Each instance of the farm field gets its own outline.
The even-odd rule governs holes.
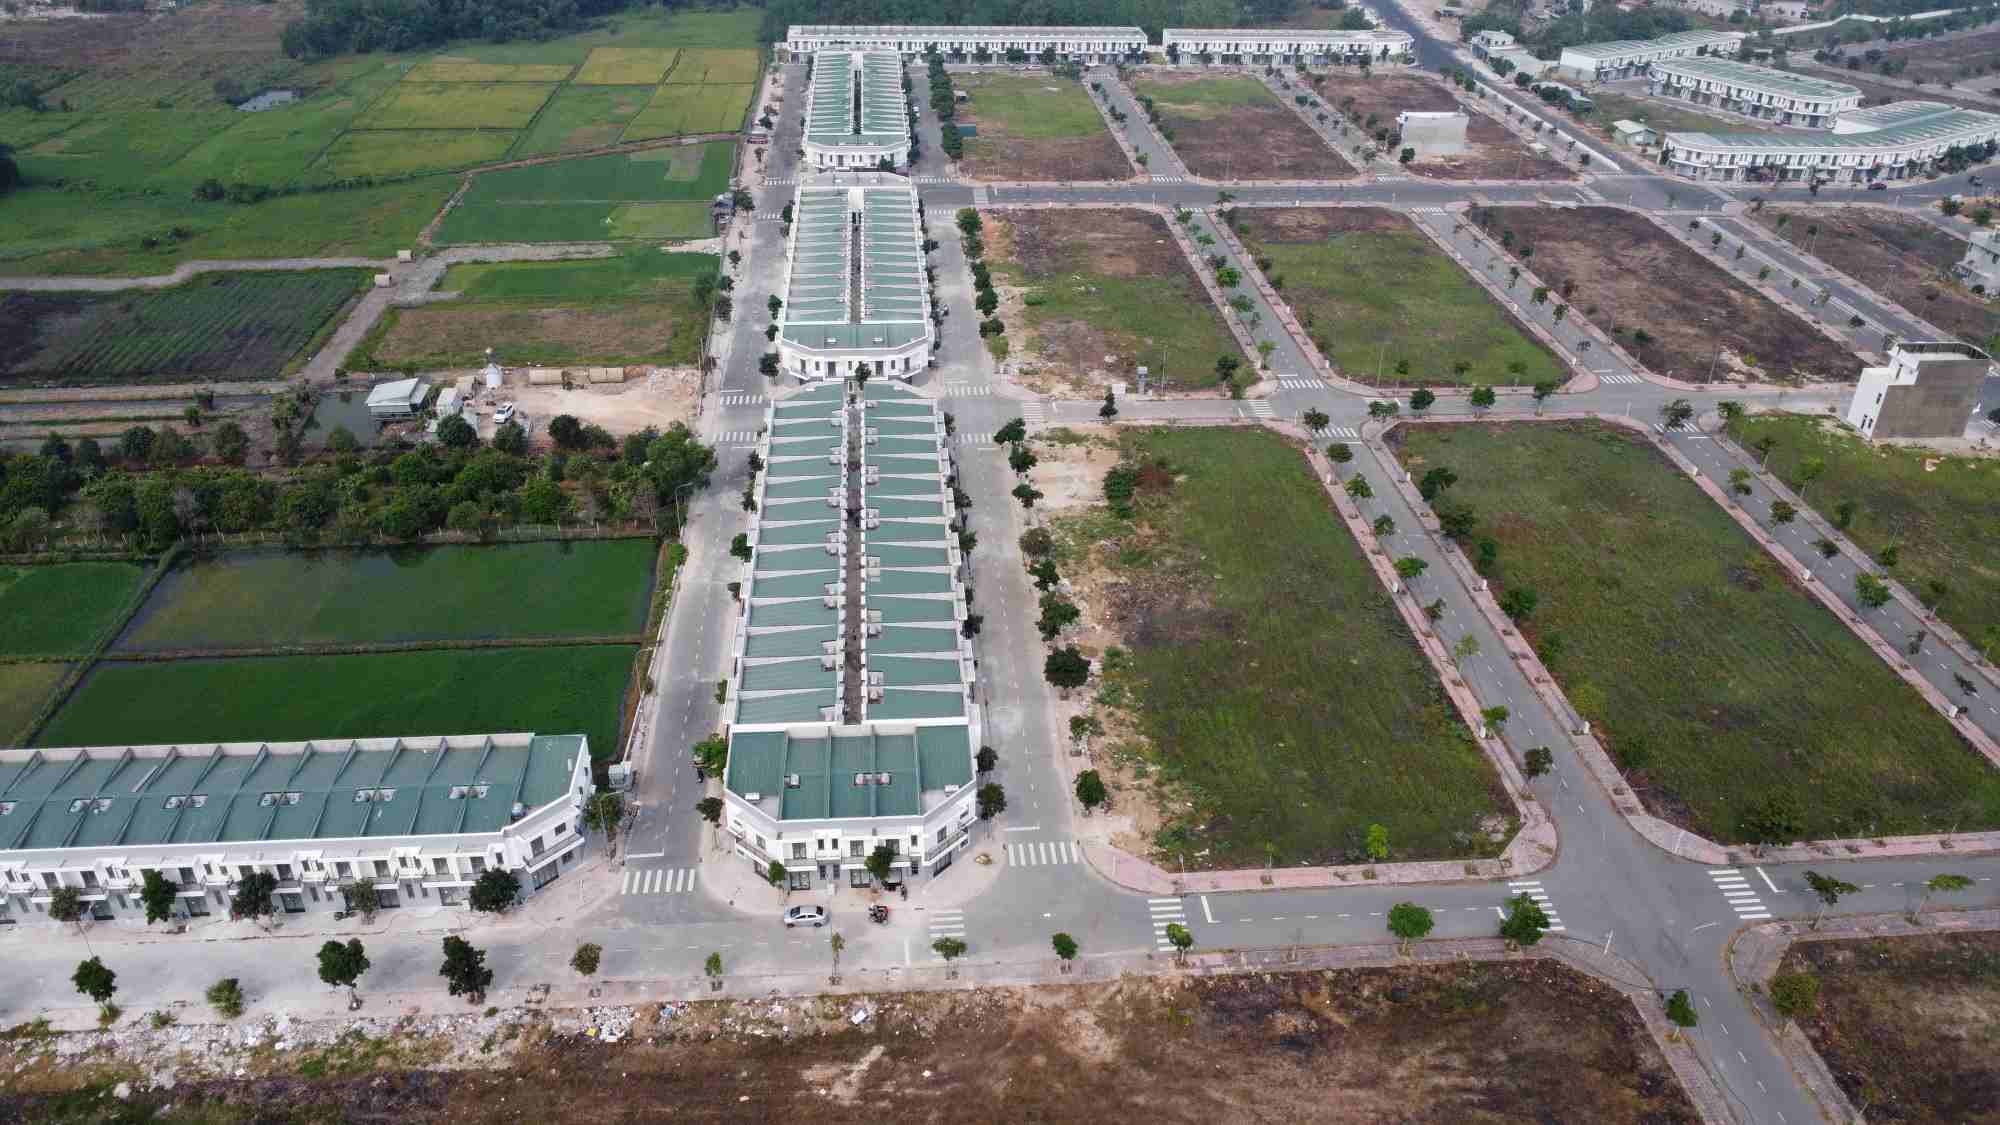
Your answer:
[[[1455,263],[1403,216],[1386,210],[1349,208],[1263,209],[1237,210],[1244,247],[1266,266],[1267,277],[1282,280],[1284,297],[1322,352],[1342,373],[1370,385],[1529,384],[1567,379],[1567,370]],[[1458,360],[1472,365],[1462,377],[1453,368]],[[1398,365],[1407,363],[1408,374],[1399,374]]]
[[[203,275],[174,288],[104,295],[61,293],[16,293],[0,297],[0,384],[224,381],[274,378],[336,312],[360,291],[367,273],[356,269]]]
[[[513,731],[586,734],[598,758],[616,746],[624,690],[638,646],[594,645],[218,659],[98,663],[35,741],[42,746],[139,744],[262,739],[277,740]]]
[[[121,651],[271,648],[298,645],[537,637],[610,636],[635,633],[644,625],[656,548],[649,539],[622,539],[359,551],[255,552],[200,560],[180,566],[161,582],[115,646]]]
[[[1045,75],[971,73],[954,79],[954,86],[969,93],[971,99],[957,108],[959,122],[977,125],[977,135],[966,138],[959,168],[973,179],[1044,181],[1071,180],[1122,180],[1132,177],[1135,171],[1106,127],[1104,119],[1082,82]]]
[[[1777,442],[1766,463],[1783,480],[1796,483],[1799,464],[1808,457],[1822,460],[1825,474],[1810,484],[1807,502],[1831,519],[1842,501],[1854,503],[1854,513],[1846,534],[1872,557],[1893,544],[1899,553],[1893,575],[1920,598],[1934,582],[1942,582],[1947,592],[1937,609],[1938,615],[1991,657],[2000,652],[2000,509],[2000,463],[1987,458],[1942,455],[1908,447],[1872,446],[1827,419],[1796,415],[1754,414],[1731,424],[1730,433],[1744,446],[1766,436]]]
[[[394,176],[461,169],[501,160],[514,145],[518,134],[510,131],[442,130],[403,129],[375,131],[354,130],[345,133],[328,148],[313,170],[327,178],[338,179],[371,175]]]
[[[570,85],[559,90],[516,146],[515,155],[519,157],[585,150],[617,144],[626,124],[644,108],[652,94],[652,88],[631,86],[597,87]]]
[[[675,63],[680,51],[672,48],[622,47],[599,47],[591,50],[581,67],[576,70],[574,80],[579,85],[658,85]]]
[[[701,238],[713,233],[707,211],[714,196],[728,190],[736,146],[729,141],[582,158],[480,174],[462,201],[446,217],[435,237],[442,244],[503,241],[578,241],[620,237]]]
[[[405,78],[369,108],[356,124],[365,129],[516,129],[526,126],[556,89],[554,83],[425,83]]]
[[[2000,347],[2000,307],[1972,292],[1950,274],[1950,268],[1963,258],[1967,244],[1920,219],[1871,208],[1812,208],[1784,211],[1764,208],[1755,217],[1797,247],[1811,246],[1812,255],[1873,287],[1914,314],[1989,352]]]
[[[11,748],[19,745],[19,740],[70,666],[65,663],[40,662],[34,663],[0,663],[0,748]]]
[[[0,656],[65,656],[86,654],[124,608],[147,574],[138,564],[118,562],[85,562],[24,567],[0,565]]]
[[[570,78],[575,68],[568,64],[505,64],[476,62],[441,54],[418,65],[408,72],[406,80],[413,83],[558,83]]]
[[[601,300],[670,297],[684,294],[697,278],[719,271],[720,257],[707,253],[664,252],[652,247],[634,247],[608,258],[539,262],[493,263],[467,263],[450,266],[437,286],[440,290],[461,292],[469,299]]]
[[[2000,934],[1981,932],[1857,940],[1796,942],[1787,953],[1780,972],[1810,974],[1821,982],[1818,1009],[1798,1022],[1852,1104],[1867,1105],[1870,1119],[1920,1125],[1991,1121],[2000,1099],[2000,1083],[1988,1048],[2000,1035]]]
[[[1155,379],[1168,378],[1179,388],[1214,386],[1218,356],[1234,356],[1252,368],[1160,216],[1138,210],[1044,211],[989,212],[983,217],[989,266],[1003,298],[1002,319],[1026,327],[1013,330],[1024,380],[1035,386],[1080,388],[1135,377],[1136,366],[1147,366]]]
[[[760,52],[749,49],[729,49],[706,47],[692,47],[683,51],[665,81],[670,84],[738,85],[755,83],[762,72]]]
[[[1498,239],[1512,236],[1517,258],[1523,245],[1533,247],[1532,268],[1551,288],[1574,283],[1571,305],[1657,374],[1690,382],[1707,382],[1713,366],[1716,381],[1778,382],[1855,380],[1861,364],[1854,355],[1810,325],[1740,282],[1639,215],[1608,207],[1577,208],[1505,207],[1476,209],[1468,214]]]
[[[1259,81],[1247,76],[1203,77],[1155,73],[1131,83],[1134,94],[1153,99],[1170,144],[1194,175],[1219,179],[1323,179],[1353,176],[1354,169]]]
[[[1460,478],[1443,496],[1476,513],[1475,537],[1497,543],[1496,593],[1524,587],[1539,594],[1539,605],[1521,627],[1573,704],[1593,725],[1650,811],[1713,839],[1734,843],[1756,838],[1750,820],[1790,803],[1795,839],[1891,835],[2000,825],[2000,778],[1943,719],[1828,612],[1792,583],[1789,573],[1643,438],[1605,424],[1559,423],[1408,425],[1392,431],[1413,474],[1446,465]]]
[[[1297,447],[1268,430],[1119,430],[1118,457],[1140,471],[1135,518],[1127,522],[1102,506],[1053,519],[1065,573],[1100,593],[1086,596],[1125,656],[1109,660],[1097,700],[1122,699],[1117,709],[1146,741],[1134,750],[1160,779],[1152,804],[1165,822],[1150,842],[1156,855],[1202,869],[1260,866],[1268,843],[1280,865],[1360,862],[1368,825],[1386,825],[1397,861],[1496,854],[1511,828],[1511,809],[1488,762],[1461,726],[1430,666]]]
[[[692,85],[670,84],[659,86],[645,107],[628,124],[620,140],[630,142],[688,134],[723,133],[740,129],[755,89],[751,83],[724,85]]]
[[[1371,74],[1367,79],[1336,72],[1313,86],[1330,110],[1349,116],[1350,126],[1370,135],[1379,127],[1394,131],[1397,114],[1404,112],[1464,112],[1468,114],[1467,140],[1470,151],[1460,155],[1428,157],[1403,166],[1415,174],[1443,180],[1488,179],[1544,180],[1574,180],[1575,174],[1561,162],[1537,154],[1498,121],[1459,102],[1441,82],[1428,77],[1398,74]]]

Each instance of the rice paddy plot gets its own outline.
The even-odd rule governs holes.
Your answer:
[[[209,137],[175,163],[160,172],[156,179],[191,184],[210,177],[226,183],[240,182],[275,185],[293,182],[370,104],[398,80],[397,68],[380,64],[330,89],[291,103],[256,112],[235,112],[236,123]]]
[[[651,86],[589,86],[569,85],[561,88],[545,107],[517,146],[516,156],[526,156],[585,150],[617,144],[626,124],[643,109],[653,93]]]
[[[228,108],[201,110],[147,110],[120,112],[87,119],[56,135],[24,149],[16,157],[24,179],[36,182],[92,183],[100,187],[135,187],[153,178],[163,168],[174,164],[210,137],[236,124],[241,115]]]
[[[26,662],[0,664],[0,748],[11,748],[15,746],[70,665],[63,663]]]
[[[622,139],[629,142],[671,136],[731,132],[741,128],[753,91],[751,84],[729,85],[661,85],[646,108],[629,123]]]
[[[365,129],[517,129],[527,126],[557,87],[551,83],[430,83],[405,80],[378,100],[356,124]]]
[[[747,84],[756,82],[761,69],[761,55],[755,50],[705,48],[691,48],[681,52],[680,58],[665,81],[670,84]]]
[[[675,65],[679,51],[672,48],[620,47],[599,47],[592,49],[572,81],[579,85],[656,85]]]
[[[283,271],[212,274],[169,289],[102,295],[67,293],[13,293],[0,298],[0,383],[29,380],[64,383],[174,381],[196,379],[223,381],[272,378],[366,282],[366,270]]]
[[[644,625],[655,550],[650,539],[623,539],[395,549],[240,553],[194,561],[167,574],[116,645],[120,651],[251,649],[307,644],[376,643],[528,637],[606,637],[635,632]]]
[[[54,565],[0,566],[0,656],[68,656],[86,654],[127,604],[146,573],[136,564],[120,562],[81,562]]]
[[[612,238],[631,238],[688,240],[704,238],[714,233],[709,205],[697,202],[626,203],[613,209],[605,232]]]
[[[518,134],[511,131],[483,130],[401,130],[369,131],[355,130],[343,134],[327,148],[313,170],[322,178],[339,179],[363,176],[393,176],[428,172],[451,171],[501,160],[513,146]]]
[[[99,663],[35,741],[41,746],[126,745],[245,740],[292,740],[504,732],[585,733],[598,759],[615,751],[623,697],[637,649],[633,644],[435,650],[371,654]]]
[[[475,62],[455,58],[437,57],[422,63],[408,73],[407,80],[414,82],[448,83],[539,82],[561,82],[570,78],[573,67],[564,63],[518,64]]]
[[[480,175],[463,202],[474,205],[498,202],[517,202],[707,200],[727,190],[735,153],[732,142],[712,142],[635,153],[604,155],[495,171]]]

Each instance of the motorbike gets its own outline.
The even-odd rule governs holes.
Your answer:
[[[878,924],[886,924],[889,918],[890,912],[886,905],[876,904],[869,908],[868,915],[871,921]]]

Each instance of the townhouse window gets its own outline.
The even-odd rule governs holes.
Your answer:
[[[433,870],[435,874],[441,875],[445,875],[449,874],[449,868],[447,860],[441,857],[433,858]]]
[[[795,860],[803,860],[807,858],[807,850],[804,842],[794,842],[791,846],[791,858]]]
[[[58,875],[51,872],[44,872],[42,876],[46,889],[52,890],[58,888],[60,884]]]
[[[373,861],[374,869],[374,874],[379,878],[385,878],[389,876],[389,869],[386,861],[378,859]]]
[[[544,842],[542,837],[538,836],[531,840],[531,855],[537,857],[544,853],[545,847]]]
[[[918,847],[920,841],[918,832],[911,832],[909,844],[913,850]]]
[[[293,878],[293,869],[291,865],[282,863],[277,865],[277,876],[280,881],[291,881]]]
[[[345,878],[351,876],[351,868],[349,863],[344,861],[340,861],[335,864],[336,874],[340,877]]]
[[[470,857],[470,869],[472,873],[477,874],[482,873],[486,870],[486,866],[484,858],[479,856]]]
[[[82,885],[87,889],[98,887],[98,878],[95,872],[90,870],[81,871]]]
[[[856,839],[849,842],[849,856],[856,858],[860,858],[864,857],[864,841]]]
[[[936,837],[937,843],[942,844],[945,840],[948,832],[948,828],[941,828],[937,830]]]
[[[760,835],[755,835],[754,837],[757,848],[761,851],[767,850],[767,844],[765,838]]]

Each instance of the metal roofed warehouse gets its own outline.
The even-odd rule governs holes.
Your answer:
[[[802,381],[843,379],[857,371],[906,381],[929,363],[935,338],[919,201],[913,187],[896,177],[861,173],[861,182],[849,187],[801,187],[797,192],[777,342],[781,369]]]
[[[178,887],[179,913],[196,918],[225,911],[231,887],[253,870],[276,877],[280,908],[289,913],[336,907],[341,886],[372,882],[387,908],[436,897],[449,906],[488,868],[520,871],[527,893],[552,881],[581,854],[581,803],[592,791],[588,744],[582,735],[497,734],[273,743],[250,742],[0,751],[0,918],[10,920],[44,911],[57,886],[78,887],[92,915],[101,920],[140,920],[136,894],[145,870],[156,870]]]

